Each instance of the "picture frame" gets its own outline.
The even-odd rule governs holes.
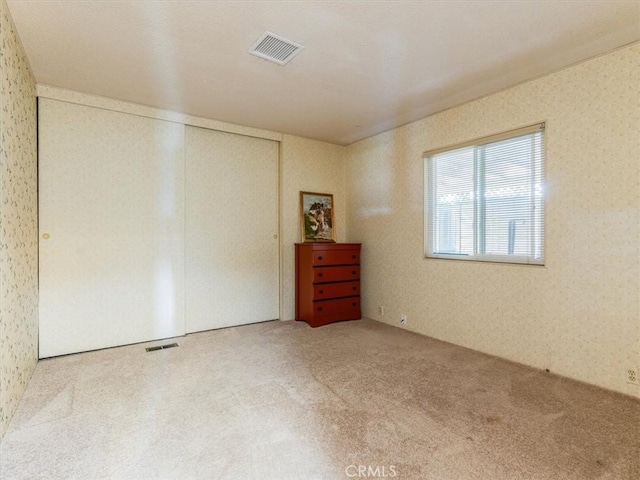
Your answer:
[[[313,242],[335,242],[334,210],[335,210],[333,194],[329,194],[312,192],[306,192],[300,191],[300,221],[302,238],[302,242],[306,243]]]

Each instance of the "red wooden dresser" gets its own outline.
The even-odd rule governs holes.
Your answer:
[[[361,319],[360,292],[360,254],[361,244],[355,243],[303,243],[295,245],[296,291],[296,321],[306,321],[311,327],[318,327],[329,323],[346,320]]]

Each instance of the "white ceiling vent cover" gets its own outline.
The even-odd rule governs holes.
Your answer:
[[[287,63],[301,51],[305,48],[303,46],[267,31],[256,41],[249,51],[250,54],[272,61],[281,65],[285,65]]]

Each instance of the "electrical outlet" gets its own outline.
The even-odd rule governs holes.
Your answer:
[[[407,316],[408,315],[404,314],[402,316],[401,314],[401,319],[400,321],[401,325],[406,325],[407,323]]]
[[[638,369],[636,368],[630,368],[626,370],[627,383],[631,384],[640,385],[640,378],[638,375]]]
[[[378,315],[381,317],[385,316],[384,315],[384,306],[378,306]]]

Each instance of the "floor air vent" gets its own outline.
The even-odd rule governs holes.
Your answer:
[[[162,345],[151,347],[146,348],[146,351],[149,352],[178,347],[178,344],[176,343],[171,343],[173,344]]]
[[[301,51],[305,47],[270,32],[265,32],[254,44],[249,51],[249,53],[267,60],[283,65],[287,63]]]

